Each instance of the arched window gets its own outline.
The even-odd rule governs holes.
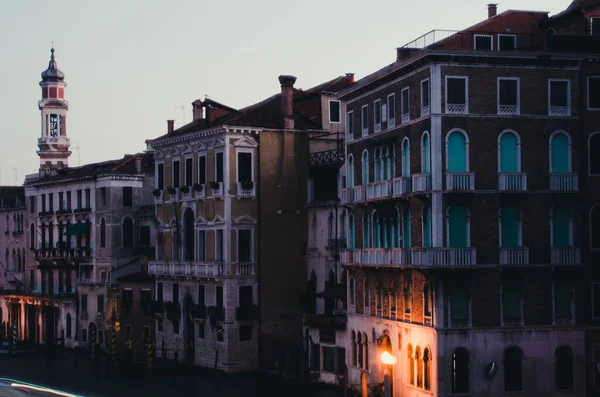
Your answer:
[[[328,239],[330,239],[330,240],[334,238],[334,216],[332,212],[330,212],[328,219]]]
[[[365,309],[368,309],[370,305],[370,288],[369,281],[370,280],[366,279],[364,281],[364,290],[363,288],[364,294],[364,305]]]
[[[458,348],[453,352],[451,361],[452,385],[452,393],[469,393],[470,389],[469,360],[470,360],[468,351],[464,348]]]
[[[409,344],[407,348],[408,372],[408,383],[411,385],[415,385],[415,358],[413,353],[413,349],[411,344]]]
[[[567,173],[571,172],[571,147],[570,138],[565,132],[554,132],[550,138],[550,173]]]
[[[572,308],[573,296],[573,289],[572,284],[567,281],[560,280],[554,283],[552,293],[553,297],[554,319],[556,324],[571,324],[573,312]]]
[[[404,286],[403,290],[404,304],[405,314],[406,314],[410,315],[412,307],[412,283],[410,279],[408,279],[404,281]]]
[[[102,248],[106,247],[106,223],[105,218],[102,218],[100,224],[100,247]]]
[[[424,302],[423,306],[424,316],[426,317],[430,317],[432,316],[432,312],[431,308],[432,304],[432,296],[431,289],[428,283],[425,283],[423,287],[423,296]]]
[[[518,136],[512,131],[507,130],[501,133],[499,137],[498,144],[499,159],[498,164],[500,173],[516,173],[520,172],[520,144]]]
[[[410,177],[411,173],[410,168],[410,144],[408,138],[405,138],[402,143],[402,176],[405,177]]]
[[[362,185],[367,185],[369,182],[369,163],[368,152],[365,150],[362,155],[362,180],[361,178]]]
[[[391,221],[391,237],[390,235],[391,243],[391,247],[394,248],[399,248],[400,246],[400,232],[399,227],[400,229],[399,213],[397,207],[396,210],[393,214]]]
[[[588,145],[589,173],[591,175],[600,175],[600,156],[598,155],[600,152],[600,132],[595,132],[589,136],[589,141]]]
[[[431,171],[431,159],[430,155],[431,151],[430,146],[430,139],[429,134],[427,131],[423,133],[421,143],[421,172],[428,175]]]
[[[466,136],[463,132],[456,130],[448,133],[446,140],[446,164],[448,172],[468,172],[468,148]]]
[[[567,346],[559,346],[555,352],[555,369],[556,389],[561,390],[566,390],[573,389],[574,384],[573,377],[573,356],[572,349]]]
[[[370,221],[369,216],[367,212],[365,212],[363,218],[363,248],[370,248]]]
[[[348,157],[347,179],[347,187],[349,188],[353,188],[354,186],[354,159],[351,153]]]
[[[427,390],[431,390],[431,356],[429,348],[426,347],[423,352],[423,361],[424,383],[424,389]]]
[[[591,208],[590,214],[590,242],[591,248],[600,248],[600,209],[598,203]]]
[[[503,247],[521,247],[521,224],[519,210],[514,206],[507,206],[500,209],[500,226],[501,230],[500,239],[501,237],[500,245]]]
[[[403,225],[402,248],[411,248],[411,215],[409,207],[403,207]]]
[[[518,391],[522,391],[522,377],[523,351],[518,347],[512,346],[505,349],[503,362],[504,368],[504,383],[506,392]]]
[[[133,221],[130,217],[126,217],[123,219],[122,228],[122,246],[125,247],[133,247],[134,237],[134,232]]]
[[[380,148],[376,148],[374,151],[373,161],[374,165],[374,181],[378,181],[382,180],[382,169],[381,165],[382,161],[381,156],[381,152]]]
[[[31,223],[30,228],[30,247],[31,249],[35,249],[35,227],[34,223]]]
[[[385,179],[390,180],[394,178],[394,155],[393,148],[390,152],[390,147],[386,145],[385,150],[385,164],[384,168],[386,176]]]
[[[379,159],[380,167],[380,180],[387,180],[387,170],[386,165],[388,153],[387,152],[387,147],[381,147],[380,150],[380,155]]]
[[[67,313],[66,318],[66,325],[65,323],[66,329],[66,337],[69,337],[69,339],[72,335],[72,330],[71,326],[72,320],[70,313]]]
[[[372,216],[372,227],[373,231],[372,233],[373,237],[372,246],[374,248],[381,248],[380,240],[381,238],[380,228],[380,224],[378,215],[376,211],[373,211]]]
[[[357,352],[358,360],[358,365],[360,368],[364,368],[364,353],[362,339],[362,334],[358,331],[357,338],[357,346],[358,354]]]
[[[522,287],[520,281],[513,279],[511,279],[504,282],[501,288],[502,305],[503,325],[521,325],[522,321]]]
[[[422,211],[422,218],[423,222],[422,231],[423,234],[422,239],[422,245],[424,248],[428,248],[432,246],[431,239],[432,239],[431,228],[431,205],[425,204]]]
[[[357,352],[357,347],[356,334],[354,330],[351,333],[351,346],[352,352],[351,356],[352,360],[352,365],[357,366],[358,361]]]
[[[465,207],[459,206],[454,206],[448,209],[448,215],[447,242],[449,247],[470,247],[469,235],[470,223],[467,210]]]
[[[416,369],[417,367],[416,374],[417,372],[416,381],[416,386],[422,388],[423,386],[423,360],[421,354],[421,350],[419,346],[417,346],[415,350],[415,355]]]
[[[16,252],[14,247],[12,250],[12,258],[10,267],[13,271],[14,270],[17,268],[17,257]]]
[[[342,239],[346,239],[346,229],[348,225],[347,226],[346,216],[346,212],[344,211],[340,213],[339,230],[339,237]]]
[[[369,354],[368,347],[369,347],[368,343],[368,339],[367,334],[363,332],[362,338],[362,342],[364,347],[364,368],[368,370],[369,368]]]
[[[355,305],[355,281],[353,277],[350,277],[349,284],[350,303],[350,305]]]
[[[552,212],[551,226],[552,232],[552,247],[564,247],[572,245],[572,224],[571,209],[564,207],[553,207]]]
[[[348,244],[347,244],[349,249],[354,249],[355,247],[355,226],[354,217],[351,213],[348,217]]]

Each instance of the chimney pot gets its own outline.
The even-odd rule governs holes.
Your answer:
[[[192,103],[193,111],[193,118],[194,122],[196,120],[203,119],[203,103],[199,98]]]
[[[348,78],[352,84],[355,80],[354,79],[355,74],[353,73],[346,73],[346,78]]]
[[[174,120],[167,120],[167,124],[168,128],[167,129],[167,133],[170,133],[174,131]]]
[[[281,111],[283,118],[283,125],[284,129],[294,129],[293,106],[293,87],[295,82],[297,78],[293,76],[289,75],[279,75],[279,81],[281,85]]]
[[[496,16],[497,12],[497,6],[498,4],[491,3],[487,5],[488,9],[488,18],[492,18],[492,17]]]

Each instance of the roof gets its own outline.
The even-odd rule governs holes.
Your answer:
[[[75,179],[92,179],[102,175],[135,175],[140,173],[136,169],[136,159],[141,159],[141,173],[153,174],[154,172],[154,158],[152,152],[143,152],[145,153],[129,154],[120,159],[88,164],[78,167],[70,167],[64,168],[55,174],[26,182],[26,185],[35,185],[40,183],[57,182]]]
[[[581,12],[587,9],[592,9],[600,6],[600,0],[573,0],[569,6],[564,10],[550,17],[550,20],[556,20],[572,14],[577,12]]]
[[[120,282],[128,282],[137,283],[135,282],[144,283],[152,283],[154,279],[152,276],[145,272],[136,272],[138,273],[133,273],[122,276],[118,278],[119,283]]]
[[[205,100],[204,104],[208,101],[233,111],[210,122],[206,118],[195,120],[169,133],[154,139],[155,141],[170,137],[180,136],[189,133],[226,125],[235,126],[274,129],[283,128],[283,117],[281,113],[281,92],[262,101],[239,110],[234,110],[209,99]],[[316,95],[326,93],[334,93],[353,83],[353,76],[347,75],[338,77],[306,90],[293,89],[294,103]],[[308,130],[321,129],[321,125],[312,120],[314,115],[307,115],[294,108],[294,125],[296,130]]]
[[[20,207],[24,206],[25,198],[24,187],[20,186],[0,186],[0,209],[8,209],[13,208]]]

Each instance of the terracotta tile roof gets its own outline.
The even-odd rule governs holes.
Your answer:
[[[195,120],[177,129],[172,132],[161,136],[154,139],[155,141],[169,137],[174,137],[223,125],[272,129],[278,129],[283,127],[283,118],[281,114],[281,94],[278,93],[262,101],[239,110],[235,110],[225,107],[233,111],[210,122],[206,119]],[[306,99],[310,97],[324,93],[334,93],[346,87],[352,83],[353,78],[349,76],[340,76],[331,80],[306,90],[294,89],[294,102]],[[302,130],[321,129],[321,125],[313,120],[320,119],[320,114],[310,115],[304,114],[294,108],[294,124],[296,130]],[[210,101],[224,107],[226,106],[208,99],[203,102]]]
[[[120,159],[88,164],[78,167],[71,167],[65,168],[54,175],[32,180],[26,183],[26,185],[35,185],[39,183],[58,182],[65,180],[78,179],[93,179],[100,175],[113,174],[129,175],[134,174],[139,174],[136,170],[136,163],[135,159],[141,159],[141,173],[154,173],[154,158],[151,152],[126,155]]]

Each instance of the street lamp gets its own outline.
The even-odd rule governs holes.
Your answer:
[[[384,372],[384,397],[391,397],[391,381],[390,376],[389,367],[396,363],[396,358],[387,351],[384,351],[381,355],[381,362],[385,365]]]

